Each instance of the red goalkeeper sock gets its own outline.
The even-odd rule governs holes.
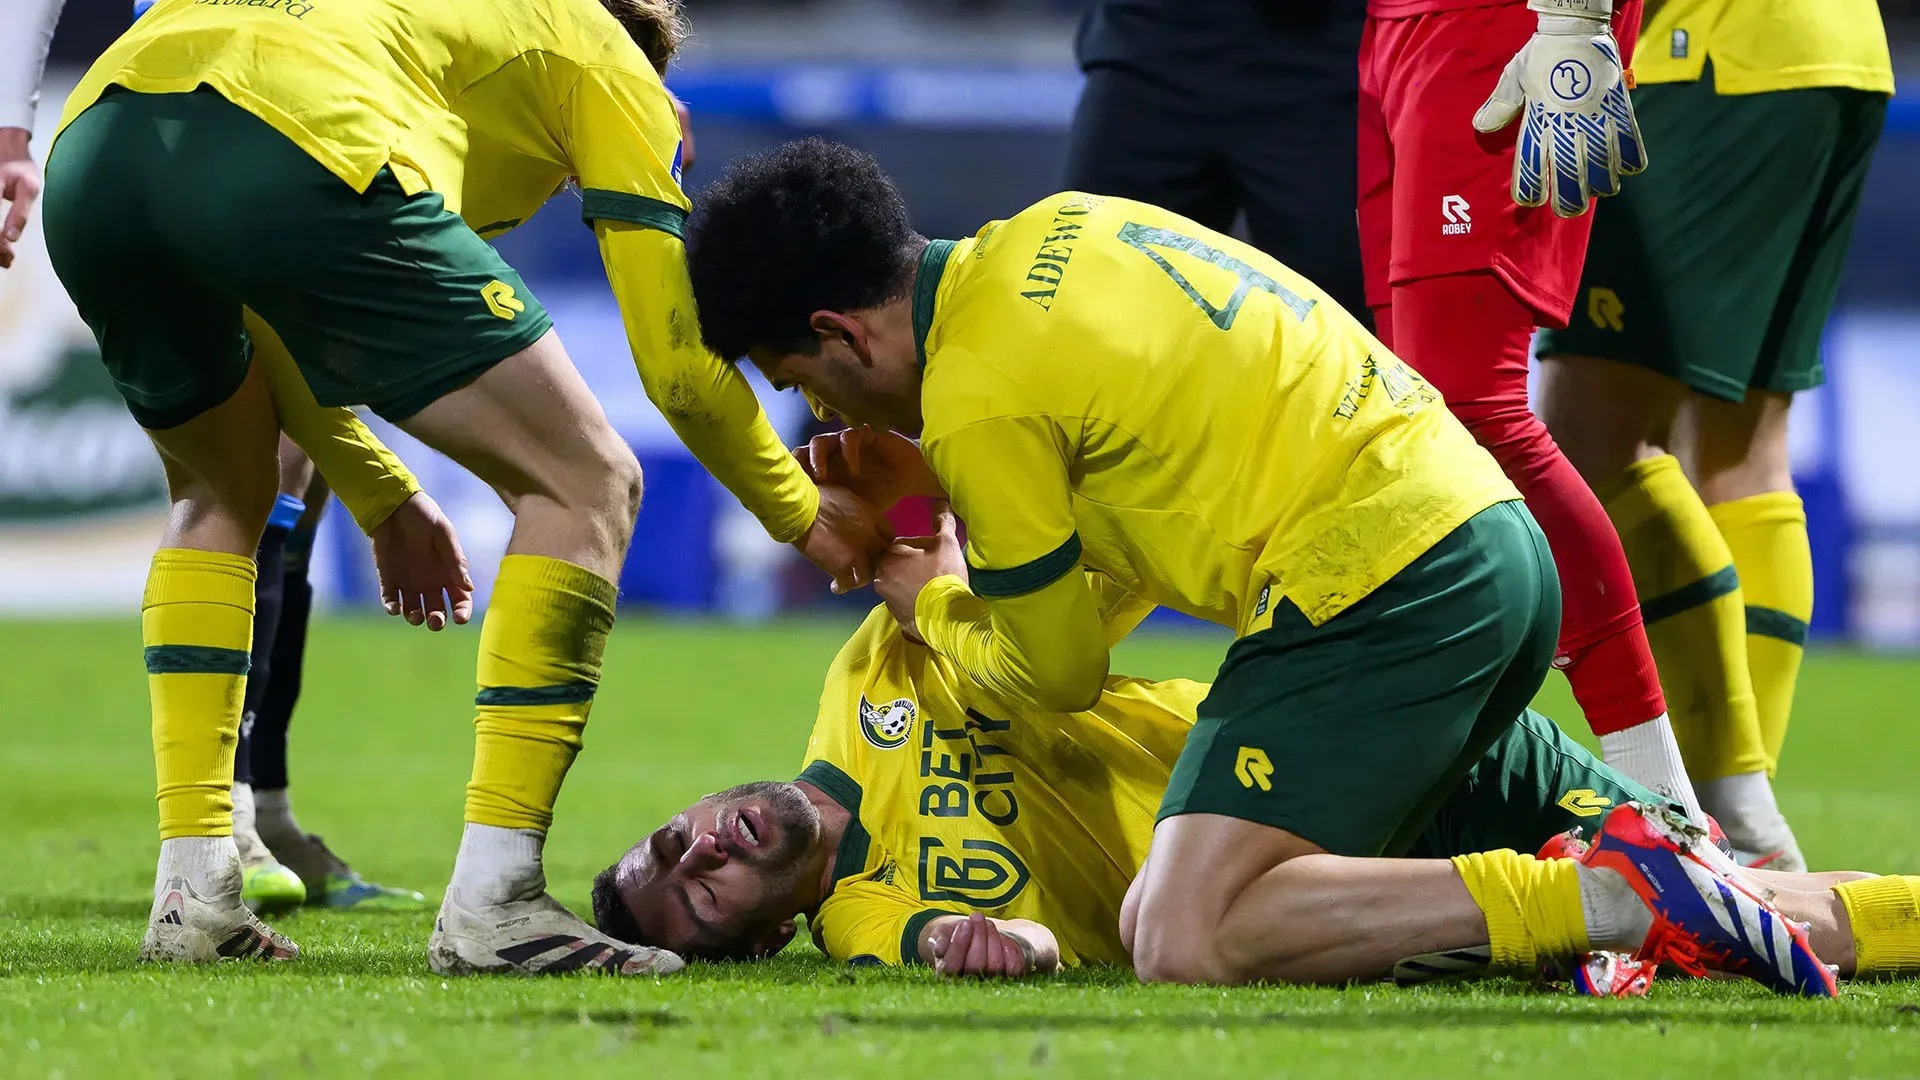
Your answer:
[[[1395,351],[1438,387],[1454,412],[1513,480],[1550,543],[1563,589],[1563,618],[1557,667],[1565,673],[1593,731],[1598,735],[1626,730],[1666,714],[1666,706],[1646,637],[1631,574],[1618,536],[1601,503],[1559,449],[1527,403],[1528,349],[1537,316],[1491,273],[1471,273],[1418,280],[1394,287],[1390,310]]]

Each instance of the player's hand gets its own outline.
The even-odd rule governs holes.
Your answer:
[[[975,911],[963,919],[944,920],[930,931],[930,943],[936,972],[947,977],[1018,978],[1038,971],[1034,946],[1017,933],[1000,929],[993,920]]]
[[[389,615],[401,615],[414,626],[425,624],[431,632],[443,629],[449,621],[462,625],[471,620],[473,587],[466,559],[453,528],[433,499],[424,492],[418,492],[393,512],[371,535],[383,606]]]
[[[33,205],[42,190],[42,175],[28,150],[29,132],[21,128],[3,127],[0,131],[0,198],[8,203],[7,213],[0,223],[0,268],[11,267],[15,257],[14,245],[21,239]]]
[[[944,499],[945,494],[916,443],[899,433],[862,426],[816,436],[793,453],[816,483],[843,485],[884,513],[904,497],[921,496]]]
[[[1551,205],[1558,217],[1575,217],[1585,212],[1592,197],[1616,194],[1621,178],[1646,168],[1646,154],[1628,91],[1631,85],[1609,23],[1611,0],[1532,0],[1530,7],[1540,13],[1537,32],[1507,66],[1493,92],[1473,117],[1474,128],[1483,133],[1498,131],[1520,119],[1512,183],[1512,198],[1521,206]]]
[[[915,613],[918,596],[928,583],[937,577],[949,575],[968,581],[968,571],[963,548],[957,536],[957,522],[948,504],[942,500],[933,505],[935,532],[931,536],[899,539],[888,548],[875,569],[875,587],[906,634],[916,641],[920,640]]]
[[[873,562],[893,538],[892,527],[880,511],[842,485],[820,484],[820,501],[816,519],[805,535],[794,545],[804,556],[832,576],[834,593],[844,594],[869,584],[873,577]]]

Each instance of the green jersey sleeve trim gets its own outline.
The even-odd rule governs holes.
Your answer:
[[[637,195],[600,189],[585,189],[582,193],[582,220],[590,225],[594,220],[608,220],[624,222],[662,231],[684,241],[684,225],[688,212],[672,203]]]
[[[900,942],[900,962],[904,965],[925,964],[918,952],[918,940],[926,925],[938,917],[955,913],[938,909],[927,908],[916,912],[908,918],[904,926]]]
[[[912,307],[912,322],[918,360],[922,368],[927,364],[926,342],[933,320],[936,294],[948,260],[956,242],[948,240],[930,240],[920,257],[914,287]]]
[[[975,595],[989,599],[1009,598],[1024,595],[1045,587],[1071,572],[1079,565],[1082,554],[1081,540],[1076,532],[1053,551],[1018,566],[1005,569],[983,569],[970,566],[970,586]]]
[[[870,836],[860,819],[862,790],[859,784],[838,767],[824,760],[815,760],[804,768],[798,779],[819,789],[849,813],[851,818],[837,848],[833,876],[835,881],[860,874],[864,870],[871,844]]]

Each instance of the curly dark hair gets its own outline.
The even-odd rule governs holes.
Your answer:
[[[689,267],[704,340],[718,355],[736,360],[753,347],[810,352],[817,346],[808,319],[816,310],[849,311],[869,309],[904,296],[911,287],[915,256],[924,240],[912,229],[903,197],[872,155],[836,142],[811,137],[735,161],[699,198],[686,232]]]

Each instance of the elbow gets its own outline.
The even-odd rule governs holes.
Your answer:
[[[1062,665],[1058,670],[1033,673],[1032,697],[1037,704],[1050,711],[1079,712],[1090,710],[1097,704],[1103,692],[1108,670],[1108,657],[1104,649],[1096,656],[1083,657],[1069,665]]]

